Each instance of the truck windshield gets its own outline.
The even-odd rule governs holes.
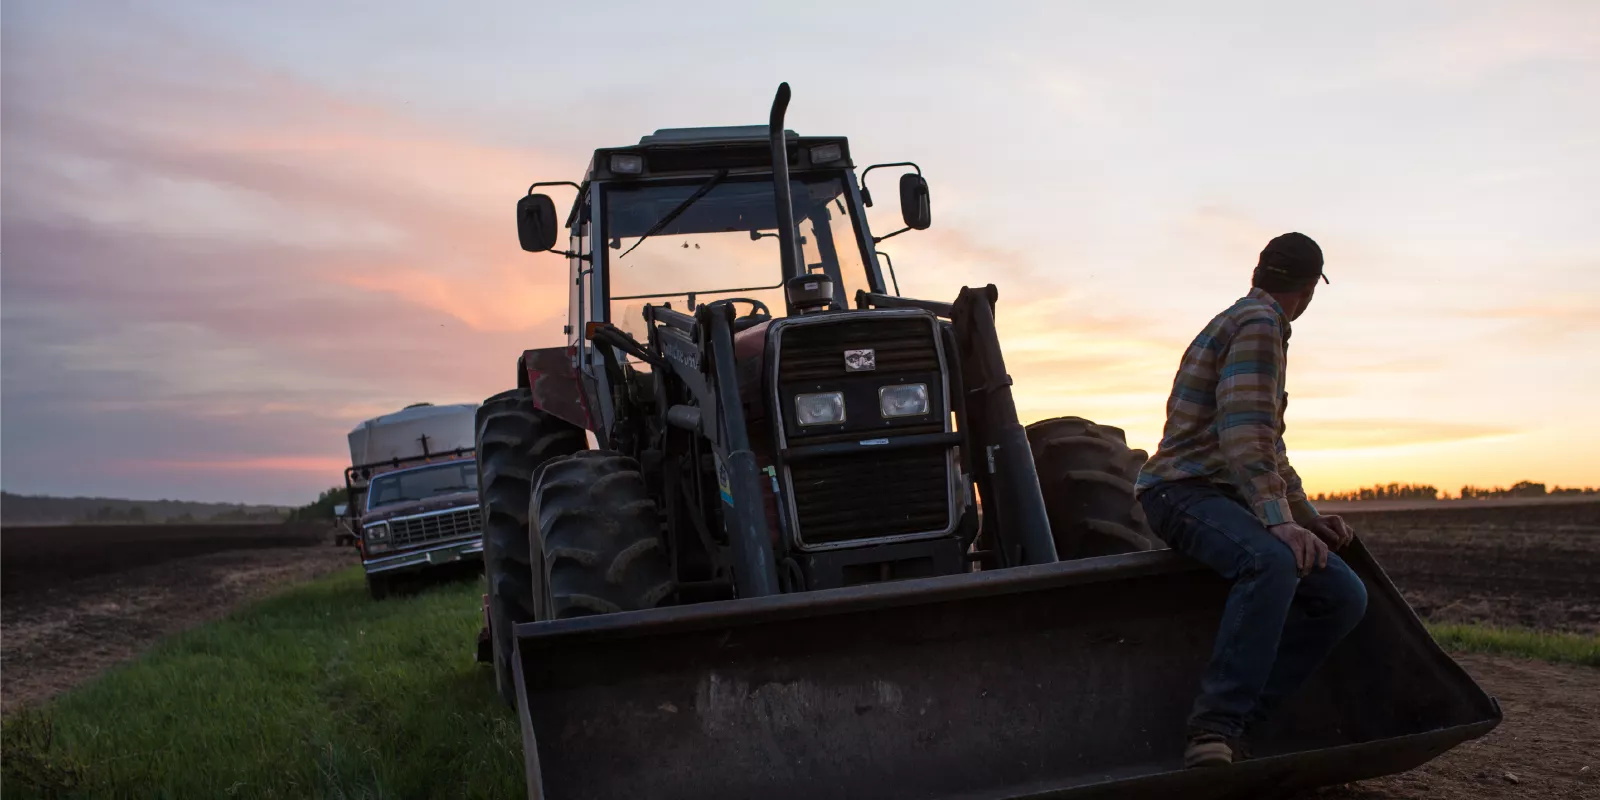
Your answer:
[[[708,183],[707,176],[684,182],[607,186],[604,198],[611,321],[643,341],[646,333],[641,312],[645,304],[671,302],[675,309],[688,312],[691,298],[695,305],[730,297],[746,297],[762,301],[775,317],[785,313],[772,178],[726,178],[713,185],[669,223],[640,243],[641,237]],[[791,190],[802,258],[808,270],[828,274],[847,299],[868,286],[867,274],[844,181],[836,174],[791,178]],[[739,314],[748,313],[748,306],[740,303]]]
[[[477,475],[474,461],[469,460],[407,469],[375,476],[369,484],[367,507],[369,511],[386,506],[426,499],[442,495],[463,492],[475,492],[477,488]]]

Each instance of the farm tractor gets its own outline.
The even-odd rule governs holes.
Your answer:
[[[635,145],[597,150],[581,183],[535,183],[516,206],[520,245],[529,252],[556,251],[560,228],[568,229],[569,313],[565,346],[525,351],[517,365],[517,388],[486,399],[475,418],[486,575],[484,658],[521,721],[530,798],[944,798],[1255,796],[1406,770],[1497,725],[1500,709],[1441,651],[1359,542],[1344,552],[1370,588],[1368,616],[1257,742],[1257,759],[1203,773],[1180,768],[1185,718],[1216,629],[1228,587],[1151,536],[1131,491],[1145,453],[1129,449],[1120,430],[1070,416],[1020,425],[995,325],[996,288],[963,288],[952,303],[902,298],[879,242],[930,227],[929,186],[915,163],[874,164],[858,173],[846,138],[797,136],[782,123],[791,91],[782,85],[766,126],[658,130]],[[903,227],[878,236],[867,225],[870,176],[895,168]],[[576,192],[564,222],[541,187],[560,185]]]

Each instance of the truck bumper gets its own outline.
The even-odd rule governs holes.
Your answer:
[[[483,547],[481,534],[468,538],[460,538],[443,542],[420,549],[392,555],[381,555],[362,560],[367,574],[411,572],[461,561],[481,560]]]

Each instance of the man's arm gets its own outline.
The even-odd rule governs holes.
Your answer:
[[[1264,313],[1243,319],[1224,355],[1215,392],[1217,403],[1217,423],[1221,449],[1242,492],[1256,515],[1267,527],[1295,521],[1289,498],[1289,484],[1278,472],[1280,440],[1278,425],[1279,413],[1278,377],[1285,364],[1282,332],[1275,317]]]

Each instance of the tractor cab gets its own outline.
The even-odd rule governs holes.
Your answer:
[[[798,250],[795,275],[785,274],[768,132],[760,126],[664,129],[644,137],[635,146],[597,150],[581,184],[566,220],[570,233],[571,290],[568,341],[578,343],[587,322],[607,321],[645,341],[644,305],[657,304],[688,313],[708,302],[733,301],[740,309],[735,325],[739,331],[790,312],[784,291],[784,280],[799,275],[825,277],[831,286],[831,308],[847,309],[858,292],[885,293],[886,284],[875,241],[865,218],[866,195],[859,183],[844,137],[803,137],[784,131],[790,166],[788,192]],[[538,232],[536,245],[554,246],[554,202],[532,193],[519,206],[519,223]],[[911,173],[904,183],[918,188],[903,211],[909,228],[927,228],[927,188],[919,173]]]

